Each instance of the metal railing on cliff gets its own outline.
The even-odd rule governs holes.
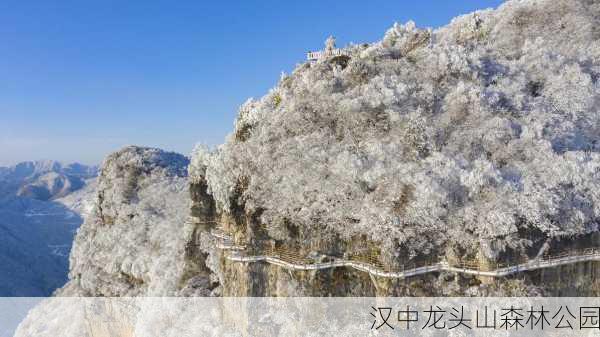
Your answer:
[[[268,263],[292,270],[309,271],[345,267],[351,268],[368,273],[374,276],[390,278],[405,278],[433,272],[439,272],[443,271],[490,277],[502,277],[522,272],[576,263],[591,261],[600,261],[600,248],[591,248],[572,250],[553,255],[545,254],[537,258],[523,259],[513,264],[505,263],[482,263],[476,260],[462,260],[452,263],[444,260],[435,262],[431,261],[420,265],[414,264],[395,267],[383,265],[375,256],[363,255],[354,255],[344,258],[332,256],[320,256],[319,260],[302,255],[297,252],[281,247],[268,246],[258,253],[248,253],[246,245],[242,244],[236,244],[231,236],[220,230],[211,230],[211,236],[215,239],[217,248],[227,252],[224,257],[229,261],[241,263],[252,263],[263,262]],[[218,225],[217,221],[204,223]]]

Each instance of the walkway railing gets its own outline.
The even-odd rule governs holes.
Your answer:
[[[235,244],[233,239],[224,232],[217,230],[212,230],[211,235],[216,241],[218,248],[228,252],[225,256],[228,261],[243,263],[265,262],[288,269],[305,271],[347,267],[368,273],[374,276],[390,278],[405,278],[429,273],[446,271],[472,275],[492,277],[502,277],[521,272],[534,270],[590,261],[600,261],[600,248],[589,248],[578,250],[573,250],[555,255],[545,255],[511,265],[500,263],[482,266],[477,260],[466,260],[460,261],[455,264],[451,264],[446,261],[441,261],[419,266],[415,265],[396,268],[386,267],[373,257],[357,255],[346,258],[342,258],[330,256],[321,256],[326,262],[320,262],[287,249],[276,247],[265,248],[260,254],[252,255],[248,254],[244,245]]]
[[[340,49],[335,49],[333,50],[327,51],[323,51],[307,52],[307,60],[312,61],[316,61],[322,58],[329,57],[343,56],[342,55],[348,56],[349,54],[346,50]]]

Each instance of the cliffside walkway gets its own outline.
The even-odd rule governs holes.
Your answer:
[[[494,269],[487,270],[483,268],[475,261],[463,261],[456,264],[451,264],[446,261],[442,261],[427,265],[408,268],[401,267],[396,270],[392,270],[384,266],[375,259],[365,256],[355,256],[348,258],[343,258],[328,256],[320,257],[328,262],[320,262],[280,248],[268,248],[259,255],[251,255],[245,252],[246,247],[242,245],[237,245],[231,237],[221,231],[213,230],[210,235],[216,240],[217,248],[229,252],[225,257],[229,261],[241,263],[252,263],[263,262],[279,266],[286,269],[303,271],[320,270],[343,267],[353,268],[377,277],[392,278],[406,278],[433,272],[453,272],[471,275],[490,277],[502,277],[522,272],[583,262],[594,261],[600,261],[600,248],[589,248],[581,250],[575,250],[556,255],[544,255],[513,265],[499,265]]]
[[[541,258],[524,263],[511,266],[488,271],[477,269],[471,269],[464,267],[451,265],[445,261],[430,265],[397,271],[381,269],[377,266],[368,263],[336,258],[330,262],[318,262],[306,264],[301,264],[288,261],[277,254],[273,255],[261,255],[245,256],[241,254],[232,254],[226,257],[228,260],[236,262],[265,262],[288,269],[297,270],[317,270],[341,267],[349,267],[361,271],[366,272],[374,276],[389,278],[405,278],[433,272],[447,271],[480,276],[497,277],[502,277],[521,272],[545,268],[557,267],[563,265],[589,261],[600,261],[600,250],[595,249],[592,253],[581,255],[549,259]]]

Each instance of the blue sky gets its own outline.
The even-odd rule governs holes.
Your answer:
[[[455,1],[373,1],[331,1],[315,0],[293,1],[202,1],[198,0],[158,1],[135,0],[127,1],[41,1],[3,0],[0,4],[0,146],[0,166],[26,160],[51,159],[69,162],[98,163],[108,153],[128,144],[154,146],[187,154],[197,142],[218,145],[232,129],[238,106],[249,97],[260,97],[277,82],[281,71],[290,72],[296,64],[304,60],[306,51],[320,49],[329,33],[335,35],[339,44],[379,41],[384,33],[395,21],[404,22],[412,19],[421,27],[437,27],[448,23],[452,17],[479,9],[498,6],[502,1],[465,0]]]

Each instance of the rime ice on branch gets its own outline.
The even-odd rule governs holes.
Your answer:
[[[523,250],[551,238],[567,238],[597,232],[600,221],[600,68],[599,7],[593,2],[544,0],[540,1],[508,1],[496,10],[486,10],[458,17],[447,26],[434,30],[422,29],[411,23],[394,25],[379,42],[368,45],[351,45],[343,50],[349,57],[343,64],[328,57],[338,52],[330,38],[325,50],[307,55],[310,62],[301,64],[263,97],[246,103],[240,109],[235,131],[216,152],[204,156],[208,187],[222,212],[242,209],[248,217],[268,226],[269,236],[285,240],[290,224],[305,231],[326,229],[346,238],[364,235],[393,256],[400,249],[417,254],[462,247],[491,259],[509,250]]]

